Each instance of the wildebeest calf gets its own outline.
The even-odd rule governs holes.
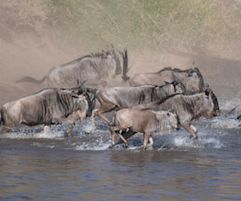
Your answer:
[[[144,150],[147,146],[148,140],[149,140],[152,146],[153,142],[152,135],[155,132],[161,131],[165,131],[173,129],[176,129],[178,126],[177,116],[171,112],[163,111],[140,110],[136,109],[126,108],[127,109],[122,109],[116,112],[114,123],[114,125],[110,126],[111,133],[112,137],[112,145],[116,144],[115,143],[115,132],[118,131],[120,132],[120,136],[123,141],[127,144],[127,141],[121,136],[121,132],[125,130],[129,129],[134,133],[140,132],[144,134]]]
[[[109,121],[101,114],[107,112],[124,108],[128,108],[136,105],[149,103],[155,101],[160,101],[173,94],[181,93],[185,93],[185,88],[183,84],[175,81],[176,82],[168,83],[162,86],[145,85],[137,87],[118,87],[106,88],[97,90],[96,94],[96,98],[100,104],[100,107],[92,111],[92,119],[94,123],[94,116],[97,115],[106,121]]]
[[[157,102],[144,105],[137,106],[134,108],[141,109],[150,109],[158,111],[164,110],[165,111],[170,111],[176,114],[179,121],[180,126],[181,126],[187,130],[191,135],[193,139],[197,139],[197,129],[192,125],[191,124],[192,120],[197,119],[202,116],[207,117],[211,117],[216,116],[216,114],[219,110],[217,99],[214,93],[213,93],[210,89],[206,91],[198,94],[190,95],[184,95],[182,94],[174,95],[161,102]]]

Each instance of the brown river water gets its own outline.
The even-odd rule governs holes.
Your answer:
[[[109,150],[110,138],[106,126],[99,122],[97,130],[93,131],[89,121],[75,127],[73,137],[64,138],[64,131],[67,125],[51,127],[50,133],[44,133],[42,127],[28,128],[19,129],[7,135],[2,135],[0,139],[0,200],[7,201],[42,200],[51,201],[55,200],[62,201],[68,200],[99,201],[147,201],[180,201],[184,200],[197,201],[241,200],[241,128],[238,126],[239,122],[232,116],[222,116],[209,120],[202,119],[194,124],[199,130],[199,141],[193,142],[184,130],[177,131],[160,135],[156,134],[154,138],[154,149],[144,151],[138,147],[142,144],[142,135],[138,135],[129,139],[130,146],[126,149],[120,146]]]

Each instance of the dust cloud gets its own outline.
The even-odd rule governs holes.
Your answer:
[[[18,25],[17,16],[14,15],[14,3],[0,6],[0,103],[1,105],[7,102],[33,93],[47,86],[40,86],[32,84],[20,83],[15,82],[24,76],[31,76],[37,79],[41,79],[53,67],[67,62],[91,52],[99,51],[101,47],[75,46],[66,44],[56,30],[52,29],[51,26],[37,26],[35,27],[31,24]],[[130,76],[140,72],[153,72],[167,66],[177,67],[182,69],[189,68],[194,64],[200,69],[203,74],[205,79],[219,96],[223,96],[230,97],[240,95],[241,85],[241,57],[233,58],[231,50],[214,50],[212,51],[203,49],[201,50],[191,50],[177,51],[174,47],[168,48],[150,49],[150,47],[140,49],[136,49],[127,45],[129,56]],[[238,55],[238,50],[241,54],[241,50],[235,48],[235,55]],[[6,12],[12,10],[12,12]]]

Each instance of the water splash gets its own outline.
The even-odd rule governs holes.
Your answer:
[[[75,150],[80,151],[99,151],[108,150],[110,145],[110,142],[106,143],[96,143],[92,144],[86,143],[84,142],[83,144],[79,145],[78,144],[75,148]]]
[[[44,132],[34,133],[28,134],[20,132],[21,133],[17,133],[13,132],[15,133],[10,133],[2,135],[1,136],[0,138],[18,139],[56,139],[60,140],[58,139],[63,139],[64,137],[64,133],[62,132],[47,132],[49,133]]]
[[[241,122],[239,120],[232,118],[221,117],[219,118],[214,119],[209,123],[211,123],[211,127],[214,128],[230,129],[236,128],[240,128],[240,126]]]
[[[190,139],[187,137],[175,137],[173,140],[174,145],[177,147],[195,148],[207,148],[205,147],[219,149],[225,146],[223,144],[219,139],[212,137],[204,138],[200,137],[198,140],[194,140]]]
[[[36,139],[36,143],[43,143],[37,139],[46,139],[44,143],[54,148],[69,149],[79,151],[97,151],[108,150],[111,143],[111,139],[110,134],[106,125],[98,121],[96,128],[93,127],[91,121],[88,120],[83,123],[77,123],[73,129],[72,136],[66,138],[66,130],[68,130],[68,125],[53,125],[48,129],[44,129],[44,127],[30,127],[18,129],[8,134],[0,135],[0,138],[27,139]],[[234,122],[234,124],[231,128],[236,125],[234,120],[223,116],[209,120],[201,119],[195,126],[198,130],[199,139],[196,141],[190,140],[188,133],[183,129],[178,131],[166,132],[163,134],[158,133],[154,135],[154,150],[164,150],[168,149],[183,150],[183,148],[194,149],[201,149],[205,148],[218,149],[223,148],[225,142],[225,147],[230,146],[226,143],[226,139],[230,132],[233,132],[231,129],[224,128],[223,123],[226,122]],[[128,139],[129,146],[127,149],[121,145],[113,148],[115,150],[120,150],[141,151],[143,143],[143,134],[137,134]],[[51,139],[51,141],[47,140]]]

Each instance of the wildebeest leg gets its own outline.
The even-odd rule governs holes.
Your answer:
[[[197,128],[192,125],[190,125],[190,127],[195,133],[197,136]]]
[[[115,138],[116,132],[120,132],[118,134],[121,139],[126,145],[127,146],[128,146],[128,142],[127,141],[122,135],[122,130],[120,130],[116,127],[110,127],[111,136],[112,140],[112,147],[116,145],[115,142]]]
[[[152,137],[153,136],[149,137],[149,141],[151,146],[153,146],[154,142]]]
[[[91,118],[92,118],[92,124],[94,128],[95,126],[95,116],[98,116],[108,124],[112,123],[106,118],[106,117],[101,114],[107,112],[108,112],[114,109],[116,106],[112,104],[108,104],[108,105],[103,106],[99,109],[97,109],[93,110]]]
[[[79,117],[81,122],[86,118],[86,112],[82,112],[79,110],[78,109],[77,113]]]
[[[91,119],[93,128],[94,126],[95,128],[95,118],[96,114],[98,111],[98,109],[94,109],[92,112]]]
[[[65,135],[66,137],[73,136],[72,134],[75,124],[76,123],[73,123],[69,124],[68,130],[67,130]]]
[[[146,150],[148,142],[149,139],[151,135],[150,132],[145,132],[144,135],[144,141],[143,146],[144,150]]]
[[[194,126],[190,125],[182,125],[185,129],[185,130],[191,134],[192,138],[193,139],[197,139],[198,138],[197,134],[197,130]]]
[[[69,116],[66,118],[59,118],[54,120],[57,122],[59,123],[57,124],[62,124],[66,123],[68,124],[68,128],[66,132],[65,131],[65,136],[68,137],[68,136],[72,136],[72,132],[75,125],[75,121],[77,121],[79,116],[78,115],[76,112],[75,114],[73,114]]]
[[[12,128],[11,128],[7,126],[1,126],[1,132],[4,133],[8,133],[12,131]]]
[[[110,129],[109,129],[111,134],[112,146],[116,145],[115,144],[115,132],[117,128],[115,127],[110,127]]]
[[[45,125],[43,129],[44,133],[46,134],[50,133],[51,129],[50,131],[50,126],[49,125]]]
[[[128,146],[128,142],[127,141],[122,135],[122,130],[120,130],[118,136],[119,134],[119,136],[121,139],[126,145],[127,146]]]
[[[124,133],[122,131],[122,135],[125,139],[126,140],[131,137],[136,133],[134,132],[130,129],[128,127]],[[120,138],[116,143],[117,144],[121,144],[125,142]]]
[[[98,114],[99,117],[109,125],[112,123],[104,116],[105,115],[100,114]]]

